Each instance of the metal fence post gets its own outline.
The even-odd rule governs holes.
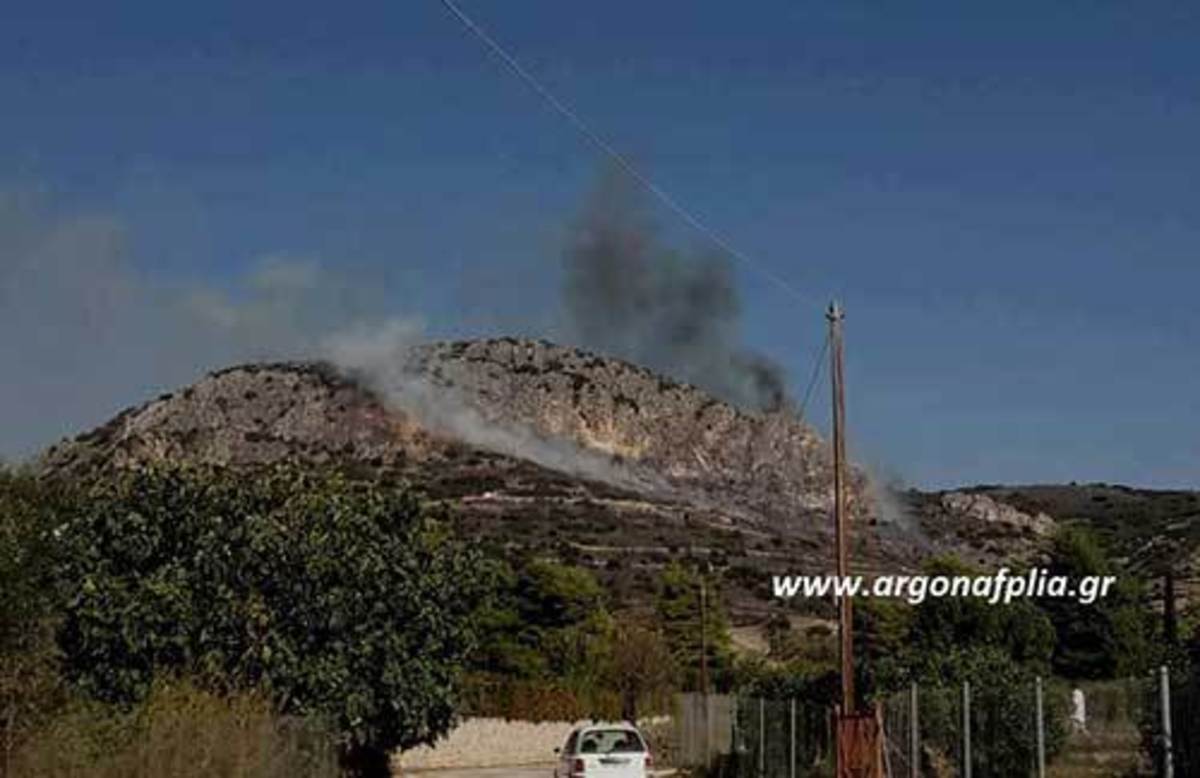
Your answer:
[[[759,776],[765,775],[765,698],[759,697]]]
[[[736,695],[731,697],[731,750],[735,753],[739,752],[741,748],[741,732],[739,726],[739,699]]]
[[[1171,712],[1170,685],[1168,666],[1162,665],[1159,672],[1160,680],[1161,715],[1163,738],[1163,778],[1174,778],[1174,763]]]
[[[1037,676],[1035,682],[1035,714],[1036,738],[1037,778],[1045,778],[1045,736],[1043,698],[1043,682],[1041,676]]]
[[[964,681],[962,687],[962,778],[971,778],[972,774],[971,743],[971,702],[970,681]]]
[[[909,748],[910,778],[919,778],[920,772],[920,734],[919,719],[918,686],[914,680],[910,685],[909,714],[910,718],[909,725]]]

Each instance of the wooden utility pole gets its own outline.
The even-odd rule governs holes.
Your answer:
[[[857,703],[854,678],[852,600],[844,591],[839,600],[841,702],[836,711],[836,778],[884,778],[886,770],[882,711],[877,702],[873,710],[860,710]],[[842,325],[844,313],[836,301],[829,306],[827,314],[831,352],[833,427],[834,512],[836,551],[836,574],[840,580],[849,580],[851,573],[849,561],[851,537],[850,520],[846,498],[846,474],[845,411]]]
[[[849,575],[849,524],[846,512],[845,483],[846,450],[845,441],[845,411],[842,324],[845,315],[836,301],[831,303],[827,312],[829,327],[831,370],[832,379],[834,515],[836,551],[836,575],[842,580]],[[839,619],[841,686],[841,710],[844,715],[851,715],[856,712],[853,653],[852,604],[850,597],[842,596],[839,601]]]

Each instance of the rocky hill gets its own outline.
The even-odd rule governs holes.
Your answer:
[[[1104,541],[1121,570],[1151,581],[1151,593],[1160,608],[1164,592],[1164,577],[1169,570],[1175,581],[1175,595],[1180,608],[1189,608],[1200,601],[1200,492],[1189,490],[1143,489],[1104,483],[979,487],[971,490],[973,494],[1002,502],[1024,512],[1054,516],[1058,522],[1077,523],[1088,526]]]
[[[342,467],[384,481],[405,481],[450,506],[462,530],[507,550],[531,549],[595,567],[619,598],[637,603],[651,590],[655,569],[674,557],[707,558],[724,576],[736,618],[753,621],[768,609],[771,572],[817,572],[832,568],[829,449],[813,429],[788,412],[748,412],[629,363],[543,342],[505,339],[418,345],[386,370],[344,369],[313,363],[260,364],[229,368],[118,415],[107,424],[47,450],[39,465],[51,477],[82,477],[142,462],[205,462],[240,467],[289,460]],[[906,494],[898,502],[910,521],[888,521],[865,476],[856,470],[851,480],[851,504],[858,530],[856,557],[864,570],[913,570],[927,554],[947,549],[982,562],[1037,558],[1055,521],[1037,510],[1024,511],[989,493]]]

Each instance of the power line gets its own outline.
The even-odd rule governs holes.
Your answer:
[[[688,210],[677,200],[640,170],[569,106],[557,97],[526,69],[496,40],[469,16],[452,0],[440,0],[443,6],[469,31],[489,48],[509,69],[558,113],[566,119],[591,143],[612,160],[627,174],[655,196],[662,203],[694,229],[722,250],[745,264],[793,298],[803,303],[819,305],[814,299],[802,293],[785,279],[733,245]]]
[[[828,332],[814,362],[811,374],[800,406],[798,415],[801,420],[806,420],[806,409],[809,402],[823,366],[825,357],[830,343]]]

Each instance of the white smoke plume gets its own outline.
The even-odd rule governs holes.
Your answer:
[[[412,415],[427,429],[486,450],[521,458],[549,468],[608,483],[635,488],[664,488],[659,479],[632,470],[598,453],[586,450],[573,441],[542,436],[528,426],[515,424],[504,419],[485,416],[480,408],[453,388],[435,384],[413,363],[412,350],[423,342],[423,327],[415,320],[393,319],[380,326],[357,326],[327,338],[322,345],[321,355],[336,367],[378,394],[385,403]]]
[[[867,486],[874,509],[873,516],[881,532],[892,531],[905,537],[911,542],[916,542],[925,547],[931,547],[931,543],[918,517],[913,513],[902,494],[906,488],[901,478],[893,472],[871,468],[867,468]]]

